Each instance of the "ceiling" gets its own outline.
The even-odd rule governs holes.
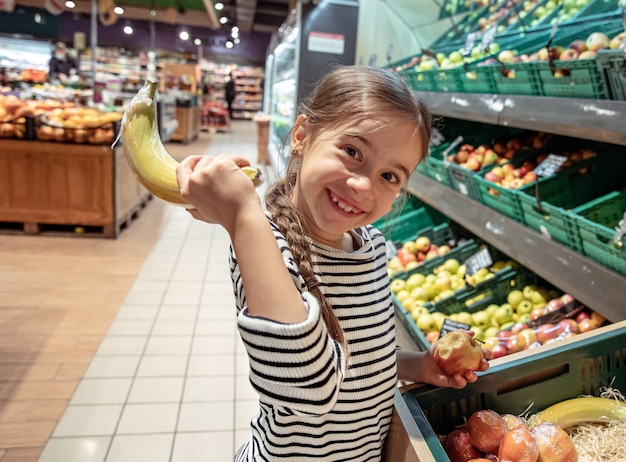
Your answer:
[[[296,0],[221,0],[225,7],[223,11],[215,11],[214,4],[219,0],[112,0],[112,3],[125,9],[124,16],[130,19],[149,20],[173,24],[205,27],[216,29],[220,27],[219,18],[224,14],[231,19],[228,25],[237,25],[242,33],[252,32],[271,33],[276,31],[286,18],[291,6]],[[90,13],[92,0],[74,0],[76,7],[72,11],[80,13]],[[42,0],[15,0],[16,5],[36,7],[42,8]],[[99,3],[110,3],[105,0],[99,0]]]

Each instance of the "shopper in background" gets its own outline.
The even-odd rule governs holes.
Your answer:
[[[48,79],[51,81],[57,81],[64,83],[77,74],[77,66],[76,61],[68,52],[67,48],[63,42],[57,42],[52,56],[49,62],[49,68]]]
[[[477,379],[476,372],[447,376],[433,361],[434,344],[427,352],[402,352],[395,347],[394,312],[386,269],[385,238],[370,224],[391,210],[395,197],[402,192],[410,174],[426,154],[430,135],[430,114],[396,74],[384,69],[346,65],[326,74],[306,101],[299,108],[299,115],[290,132],[291,154],[285,177],[270,188],[265,198],[267,213],[250,181],[238,167],[248,164],[244,158],[223,155],[186,157],[177,169],[177,176],[183,198],[195,207],[189,212],[199,220],[222,225],[229,233],[232,241],[231,270],[238,313],[237,322],[250,362],[250,380],[259,395],[260,411],[251,423],[252,436],[235,457],[235,461],[381,461],[384,440],[389,430],[397,380],[431,383],[435,386],[461,388]],[[478,370],[487,370],[487,362],[483,360]]]
[[[229,78],[225,84],[225,97],[227,104],[230,119],[233,120],[233,107],[232,107],[236,92],[235,87],[235,81],[232,72],[229,72]]]

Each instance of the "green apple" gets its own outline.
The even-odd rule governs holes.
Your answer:
[[[459,269],[460,265],[460,264],[457,260],[453,258],[449,258],[444,262],[443,266],[444,270],[449,272],[450,275],[456,275]]]
[[[522,300],[517,306],[515,311],[520,315],[528,314],[528,316],[535,306],[530,300]]]
[[[410,293],[410,295],[413,299],[418,300],[425,301],[423,302],[430,300],[430,295],[426,289],[422,286],[421,287],[417,287],[413,289]]]
[[[522,292],[524,299],[528,300],[532,300],[533,294],[537,291],[537,287],[533,285],[526,285],[522,290]]]
[[[423,302],[419,301],[416,301],[412,307],[411,312],[411,316],[414,321],[418,321],[416,320],[423,314],[428,314],[429,310],[424,306],[423,307]]]
[[[481,328],[481,329],[485,330],[491,326],[491,318],[485,310],[481,310],[472,314],[472,320],[474,325]]]
[[[520,302],[524,299],[523,292],[520,290],[512,290],[507,296],[507,301],[510,306],[514,309],[516,309]]]
[[[493,318],[497,323],[501,326],[513,320],[513,310],[510,304],[504,304],[498,308],[495,312]]]
[[[469,331],[473,331],[475,333],[474,337],[479,340],[481,340],[481,341],[485,339],[485,333],[483,329],[477,326],[471,326]]]
[[[443,323],[446,318],[445,314],[441,312],[436,311],[430,314],[432,315],[432,316],[435,320],[437,330],[441,330]]]
[[[472,315],[468,312],[464,311],[460,311],[462,312],[457,313],[457,321],[465,324],[472,325],[473,325],[473,320]]]
[[[422,286],[426,279],[424,274],[418,273],[414,273],[409,276],[406,281],[407,290],[412,290],[418,287]]]
[[[497,337],[496,336],[500,329],[499,328],[494,326],[489,326],[485,331],[485,338]]]
[[[406,289],[406,283],[404,280],[400,279],[393,279],[390,283],[390,288],[393,293],[397,294],[401,291]]]
[[[494,303],[495,304],[491,304],[485,308],[485,310],[489,315],[492,318],[495,313],[495,312],[499,307],[500,306]]]
[[[436,323],[434,317],[430,313],[426,313],[419,316],[416,322],[417,327],[424,332],[430,332],[436,330]]]
[[[401,301],[401,305],[405,308],[406,311],[410,311],[414,303],[415,303],[416,299],[411,296],[408,296],[410,297],[405,298]]]

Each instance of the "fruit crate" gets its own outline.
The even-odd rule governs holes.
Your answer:
[[[447,222],[448,218],[440,212],[427,205],[418,206],[422,202],[414,197],[410,197],[401,213],[391,212],[372,224],[380,230],[387,240],[394,242],[403,242],[411,238],[419,230],[429,227],[433,227]]]
[[[492,361],[489,370],[479,374],[479,379],[462,389],[442,388],[426,385],[412,385],[401,389],[404,404],[413,421],[404,425],[417,424],[420,435],[413,435],[413,439],[424,441],[435,461],[442,462],[450,461],[437,436],[443,435],[464,424],[471,414],[479,410],[490,409],[501,414],[508,413],[521,416],[532,403],[531,412],[537,412],[561,401],[583,395],[599,395],[604,387],[611,386],[622,391],[626,389],[626,348],[623,343],[626,333],[626,320],[560,341],[551,345],[517,354],[511,358],[505,357]]]
[[[549,62],[532,62],[526,63],[536,74],[541,85],[543,96],[596,99],[607,99],[608,95],[603,81],[598,70],[595,59],[578,59],[576,60],[556,60],[552,62],[552,67]]]
[[[573,209],[601,196],[611,191],[620,189],[626,186],[626,178],[623,174],[626,169],[626,157],[620,152],[612,151],[598,154],[597,157],[580,162],[539,183],[539,192],[540,204],[537,203],[534,187],[523,188],[518,196],[524,215],[525,225],[579,252],[583,251],[581,236],[572,213]]]
[[[574,222],[579,232],[582,244],[582,253],[587,256],[622,274],[626,275],[626,236],[614,243],[614,238],[619,221],[623,219],[626,212],[626,188],[620,191],[614,191],[608,194],[574,209],[572,213]]]
[[[434,91],[438,91],[438,87],[436,78],[437,70],[423,70],[417,69],[413,68],[400,72],[404,76],[406,85],[411,89],[418,91],[423,91],[427,92]]]
[[[481,93],[492,94],[497,93],[497,89],[493,72],[485,66],[476,63],[468,66],[466,70],[464,67],[460,68],[459,78],[461,82],[463,92],[468,93]]]
[[[602,50],[596,54],[596,62],[608,93],[608,99],[626,101],[626,52],[622,50]]]
[[[542,96],[543,94],[541,83],[533,67],[528,65],[528,63],[520,62],[522,63],[508,63],[503,66],[497,65],[493,65],[487,66],[488,70],[492,75],[496,89],[496,93],[501,94],[509,94],[533,96]]]
[[[431,91],[446,92],[463,92],[463,88],[462,75],[465,71],[463,65],[446,69],[439,69],[434,71],[435,75],[435,88]]]

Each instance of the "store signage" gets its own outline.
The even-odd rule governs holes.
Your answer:
[[[467,35],[464,47],[461,51],[462,56],[469,56],[471,53],[477,38],[477,34],[476,32],[472,32]]]
[[[469,331],[471,327],[469,324],[464,323],[452,320],[446,317],[443,322],[442,327],[440,331],[440,337],[446,334],[460,329]]]
[[[308,51],[335,54],[344,54],[345,44],[345,36],[341,34],[337,34],[311,31],[308,36]]]
[[[429,144],[432,146],[436,147],[441,145],[445,140],[445,138],[438,129],[433,127],[431,130],[431,135]]]
[[[553,175],[564,162],[568,159],[566,156],[562,156],[554,154],[550,154],[532,171],[538,176],[543,177],[547,177]]]

